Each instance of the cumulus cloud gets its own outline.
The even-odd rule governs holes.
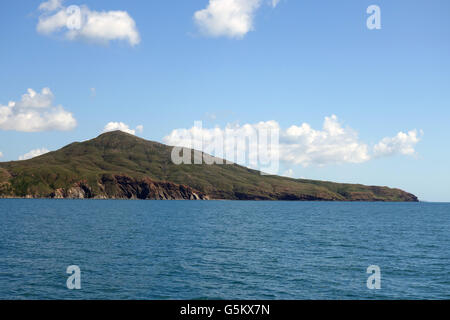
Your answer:
[[[257,139],[246,139],[259,130],[278,131],[278,144],[272,145],[270,152],[277,153],[278,158],[286,163],[300,165],[305,167],[312,166],[321,166],[350,163],[361,163],[366,162],[377,156],[387,156],[397,152],[407,155],[414,154],[414,146],[419,140],[414,138],[414,131],[409,132],[407,139],[402,135],[392,138],[385,138],[373,148],[373,153],[368,145],[360,140],[356,131],[349,127],[344,127],[335,115],[325,118],[322,129],[314,129],[308,124],[294,125],[284,130],[280,128],[279,124],[275,121],[260,122],[255,124],[235,125],[228,124],[224,129],[218,127],[209,129],[197,125],[189,129],[175,129],[170,134],[163,138],[164,142],[169,145],[196,149],[230,161],[235,161],[241,164],[246,164],[229,156],[245,152],[247,159],[253,159],[259,156],[255,154],[261,150],[257,144],[261,141]],[[236,138],[241,141],[247,141],[243,144],[236,144]],[[289,170],[286,175],[292,174]],[[220,139],[224,142],[217,143]]]
[[[423,133],[421,131],[420,135],[417,130],[412,130],[406,133],[400,132],[394,137],[387,137],[383,139],[377,144],[374,147],[374,154],[376,157],[389,156],[398,154],[405,155],[415,155],[415,145],[420,141],[420,137]]]
[[[45,148],[40,148],[42,149],[36,149],[32,150],[29,152],[21,156],[19,156],[19,160],[26,160],[31,159],[36,157],[47,153],[50,152],[49,150]]]
[[[254,16],[256,12],[261,6],[263,2],[262,0],[209,0],[208,6],[204,9],[195,12],[194,19],[201,32],[208,36],[217,37],[223,36],[233,38],[243,38],[246,34],[254,29]],[[273,0],[269,3],[273,8],[277,6],[279,0]]]
[[[331,164],[352,163],[361,163],[370,159],[368,145],[359,141],[356,131],[350,128],[344,128],[339,122],[336,116],[334,115],[325,119],[322,130],[315,130],[309,124],[304,123],[300,126],[293,125],[282,134],[281,147],[282,159],[288,162],[308,166],[312,164],[320,166]]]
[[[122,122],[110,122],[104,127],[103,132],[104,133],[118,130],[134,135],[136,134],[136,131],[140,133],[142,133],[144,128],[143,125],[139,125],[135,128],[137,129],[132,129],[126,124]]]
[[[271,133],[275,133],[278,139],[279,126],[277,122],[273,121],[267,121],[254,124],[246,124],[242,126],[235,124],[229,124],[223,129],[218,127],[211,129],[202,128],[201,122],[197,122],[194,127],[187,129],[175,129],[167,136],[163,138],[164,142],[169,145],[189,148],[201,151],[219,158],[225,159],[230,162],[235,162],[256,169],[260,167],[261,160],[261,156],[264,156],[265,163],[271,162],[269,160],[278,158],[278,148],[277,144],[269,144],[273,141]],[[259,143],[259,138],[258,133],[263,131],[268,133],[266,138],[263,143]],[[269,147],[274,146],[274,148]]]
[[[133,18],[125,11],[95,11],[91,10],[86,6],[74,6],[64,7],[61,0],[51,0],[40,4],[39,8],[42,12],[37,27],[37,31],[42,34],[47,35],[59,32],[63,33],[66,38],[70,40],[82,39],[95,42],[106,43],[113,40],[118,40],[127,41],[132,47],[140,43],[140,36]]]
[[[3,154],[0,150],[0,158],[4,157],[3,156]]]
[[[28,89],[28,92],[22,96],[21,100],[17,102],[11,101],[5,106],[0,104],[0,130],[9,130],[25,132],[34,132],[58,130],[59,131],[66,131],[75,128],[77,123],[72,114],[64,109],[61,105],[53,106],[54,95],[49,88],[43,88],[40,94],[32,89]]]

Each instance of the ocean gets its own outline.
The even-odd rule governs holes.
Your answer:
[[[0,200],[0,299],[301,299],[450,299],[450,203],[376,203],[308,202],[198,201],[44,200]],[[81,289],[69,290],[66,284],[68,278],[67,267],[79,266]],[[373,274],[366,272],[369,266],[379,266],[379,289],[370,289],[366,281]]]

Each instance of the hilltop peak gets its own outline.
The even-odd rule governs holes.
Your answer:
[[[110,138],[135,138],[143,140],[145,139],[136,136],[132,134],[119,130],[115,130],[113,131],[105,132],[96,137],[95,139]]]
[[[144,145],[148,147],[156,144],[161,145],[158,142],[150,141],[132,134],[128,133],[119,130],[113,131],[103,133],[91,140],[82,143],[94,144],[97,146],[105,146],[117,148],[128,148],[131,146],[140,145]]]

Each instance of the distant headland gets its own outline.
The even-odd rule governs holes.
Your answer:
[[[281,200],[304,201],[374,201],[417,202],[418,198],[414,195],[401,190],[385,187],[338,183],[264,175],[259,172],[236,164],[226,165],[213,164],[191,165],[184,164],[176,165],[171,160],[172,147],[143,139],[120,131],[105,133],[94,139],[83,142],[75,142],[60,149],[29,160],[0,163],[0,198],[57,198],[80,199],[132,199],[165,200]]]

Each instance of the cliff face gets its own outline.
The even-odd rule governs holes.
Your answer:
[[[172,147],[139,138],[122,132],[117,131],[104,134],[94,139],[80,143],[73,143],[61,149],[29,160],[0,163],[0,198],[48,198],[107,199],[177,199],[196,200],[217,199],[240,200],[281,200],[304,201],[418,201],[416,196],[398,189],[350,184],[262,175],[258,172],[235,164],[213,165],[175,165],[171,160]]]
[[[38,198],[43,197],[58,199],[129,199],[152,200],[209,200],[208,196],[185,185],[179,185],[169,182],[157,182],[148,178],[138,179],[123,175],[108,176],[104,175],[98,182],[96,188],[91,187],[87,181],[80,181],[67,188],[59,188],[48,195],[29,195],[28,197]]]

